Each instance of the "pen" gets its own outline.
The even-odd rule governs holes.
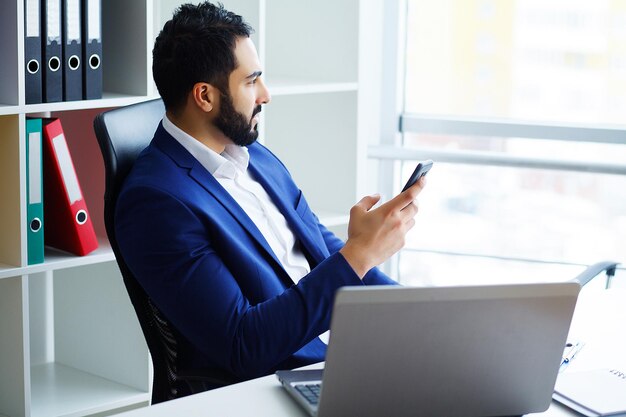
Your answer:
[[[584,345],[584,343],[580,342],[576,342],[574,343],[568,343],[568,348],[569,348],[563,356],[561,364],[562,365],[568,364],[571,360],[573,360],[577,353],[581,350]]]

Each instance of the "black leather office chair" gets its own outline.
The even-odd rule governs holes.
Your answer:
[[[138,155],[150,142],[157,127],[165,112],[162,100],[157,99],[103,112],[94,119],[94,130],[103,156],[105,170],[104,220],[107,234],[132,304],[138,318],[151,355],[154,371],[152,394],[152,404],[158,403],[236,382],[227,375],[203,370],[182,370],[178,364],[178,347],[181,336],[156,307],[130,271],[121,255],[115,234],[115,208],[120,188]]]

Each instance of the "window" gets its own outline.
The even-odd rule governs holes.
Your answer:
[[[396,174],[407,179],[417,159],[435,159],[427,187],[420,199],[420,214],[392,271],[405,284],[430,285],[516,281],[547,281],[576,275],[562,265],[588,264],[607,259],[626,260],[626,0],[561,1],[518,0],[514,1],[480,0],[410,0],[401,3],[401,19],[406,19],[405,32],[404,81],[399,90],[404,94],[400,117],[400,141],[370,148],[371,157],[395,161]],[[401,181],[384,181],[398,185],[391,194],[399,191]]]
[[[406,82],[406,112],[413,113],[478,116],[581,123],[623,123],[626,111],[626,0],[555,0],[551,1],[533,0],[444,0],[435,2],[424,0],[409,0],[407,5]]]

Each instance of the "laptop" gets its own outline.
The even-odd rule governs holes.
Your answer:
[[[331,334],[324,370],[277,371],[277,377],[285,388],[311,416],[323,417],[346,416],[455,416],[514,416],[544,411],[549,407],[576,302],[581,286],[574,282],[532,284],[420,288],[379,286],[342,288],[337,292],[331,322]]]

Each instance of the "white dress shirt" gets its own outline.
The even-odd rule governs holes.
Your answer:
[[[233,198],[253,221],[288,274],[295,283],[310,272],[310,267],[291,230],[286,220],[265,190],[248,172],[249,157],[248,148],[232,144],[227,146],[222,154],[217,153],[189,135],[172,123],[165,115],[163,121],[163,127],[172,136],[212,174],[220,184]]]

